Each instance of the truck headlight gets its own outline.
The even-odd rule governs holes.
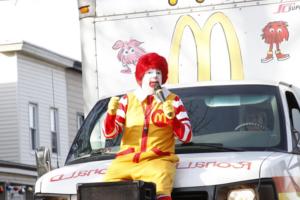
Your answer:
[[[229,200],[242,200],[273,199],[278,199],[276,188],[272,179],[270,178],[263,178],[265,179],[257,180],[250,180],[244,181],[225,184],[216,186],[216,199]]]
[[[237,189],[229,191],[229,193],[227,199],[228,200],[252,200],[256,199],[255,191],[251,188],[246,188],[248,189]]]

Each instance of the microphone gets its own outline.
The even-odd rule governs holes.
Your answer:
[[[166,99],[164,95],[161,87],[159,83],[157,82],[156,81],[154,88],[155,95],[156,95],[161,102],[165,102]]]
[[[164,95],[161,87],[159,83],[157,82],[156,81],[154,88],[155,95],[156,95],[158,99],[162,102],[165,102],[166,100],[165,96]],[[175,114],[172,108],[167,108],[166,112],[167,113],[166,116],[168,119],[173,119],[175,115]]]

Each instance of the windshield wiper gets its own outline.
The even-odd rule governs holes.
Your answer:
[[[245,149],[233,147],[226,147],[221,143],[195,143],[191,142],[191,143],[176,145],[177,150],[181,151],[182,150],[186,149],[186,151],[191,150],[207,150],[212,151],[210,150],[227,151],[245,151]]]
[[[111,148],[107,147],[103,148],[101,148],[93,150],[91,152],[89,155],[91,156],[96,155],[111,154]]]

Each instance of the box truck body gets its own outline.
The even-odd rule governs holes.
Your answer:
[[[80,8],[88,8],[90,12],[80,15],[82,53],[84,98],[86,114],[96,102],[104,97],[126,92],[136,87],[136,83],[134,75],[136,61],[140,55],[146,52],[157,52],[167,58],[170,72],[168,83],[188,83],[206,80],[269,80],[284,81],[299,85],[299,79],[297,75],[299,59],[298,52],[300,41],[297,37],[299,30],[299,1],[265,0],[237,0],[233,1],[225,0],[206,1],[199,3],[193,0],[178,1],[175,6],[171,6],[169,1],[159,0],[145,1],[133,0],[123,1],[100,0],[96,1],[79,1]],[[268,52],[272,52],[272,58],[267,59]]]
[[[79,1],[82,51],[82,64],[85,111],[88,116],[73,142],[65,166],[47,173],[37,180],[34,197],[46,199],[50,198],[77,199],[77,184],[101,182],[104,174],[119,148],[120,138],[106,140],[100,132],[109,97],[123,94],[137,87],[134,73],[137,60],[142,55],[148,52],[156,52],[166,57],[169,64],[169,78],[166,86],[181,97],[191,119],[193,131],[193,143],[189,145],[176,144],[176,152],[180,159],[176,167],[176,177],[172,196],[174,200],[195,198],[209,200],[237,199],[241,196],[245,199],[268,199],[291,200],[300,199],[300,181],[299,146],[300,114],[298,91],[300,86],[298,71],[300,41],[297,37],[299,31],[300,1],[264,0],[218,0],[201,2],[190,0],[167,1],[163,0],[125,0],[119,1],[108,0]]]

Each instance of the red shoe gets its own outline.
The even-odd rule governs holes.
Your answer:
[[[264,63],[271,62],[269,61],[273,60],[273,53],[274,52],[270,51],[266,54],[268,55],[263,59],[261,59],[261,62]]]
[[[171,196],[163,195],[161,195],[157,197],[157,200],[172,200]]]
[[[282,54],[280,50],[276,51],[276,56],[278,61],[282,61],[288,59],[289,58],[289,54]]]

